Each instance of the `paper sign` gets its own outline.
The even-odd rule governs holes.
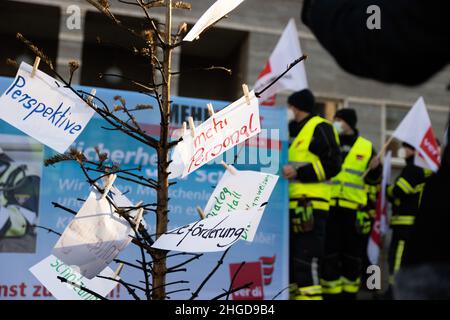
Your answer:
[[[185,41],[192,41],[199,37],[200,34],[208,27],[216,22],[229,13],[242,3],[245,0],[218,0],[204,13],[193,27],[189,32],[183,39]]]
[[[129,223],[123,218],[116,213],[114,207],[109,203],[107,199],[101,199],[101,195],[98,191],[93,190],[78,213],[65,230],[51,253],[67,264],[78,266],[82,275],[90,279],[94,277],[108,265],[132,240],[129,235],[134,235]],[[121,207],[130,207],[134,205],[116,188],[112,187],[109,195],[113,200],[116,206]]]
[[[99,278],[95,278],[91,280],[87,279],[74,269],[77,269],[65,264],[55,256],[51,255],[29,269],[32,274],[46,287],[57,300],[100,300],[99,298],[79,288],[74,287],[70,284],[61,282],[57,277],[62,277],[94,292],[102,296],[108,295],[117,285],[117,283],[111,280]],[[108,266],[100,274],[101,276],[113,278],[115,273]]]
[[[182,140],[174,149],[172,156],[173,163],[169,166],[170,178],[177,178],[180,174],[185,177],[194,171],[231,148],[260,133],[261,131],[258,100],[252,90],[249,94],[250,98],[250,105],[247,104],[245,96],[216,113],[199,126],[195,128],[195,136],[191,137],[191,131],[187,129]]]
[[[33,67],[23,61],[13,82],[0,98],[0,118],[42,143],[63,154],[84,129],[95,112],[87,104],[61,83],[38,69],[32,79],[30,75]]]
[[[248,210],[255,208],[259,208],[262,204],[268,201],[273,190],[278,180],[278,176],[254,171],[239,171],[235,169],[236,173],[234,175],[227,170],[222,177],[211,196],[204,210],[206,218],[212,217],[237,211]],[[263,214],[265,206],[255,214],[255,218],[251,222],[250,227],[246,229],[241,238],[248,241],[253,241],[257,229]]]
[[[223,251],[238,241],[244,233],[250,222],[255,218],[256,210],[248,211],[237,211],[231,214],[225,214],[202,220],[171,230],[160,236],[152,246],[154,248],[172,251],[191,252],[208,252]]]

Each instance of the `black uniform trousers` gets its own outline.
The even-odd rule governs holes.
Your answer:
[[[357,225],[357,211],[350,209],[337,206],[331,206],[326,228],[327,231],[326,236],[325,255],[323,259],[321,267],[322,273],[322,285],[325,299],[355,299],[359,289],[363,254],[366,243],[366,236],[358,232]]]
[[[290,283],[294,284],[300,288],[308,288],[314,286],[320,286],[320,260],[323,256],[325,247],[325,234],[328,211],[313,209],[314,226],[311,231],[294,233],[291,226],[290,231]],[[310,296],[321,296],[321,292],[313,291],[315,293]],[[291,217],[296,214],[292,208],[289,213]]]

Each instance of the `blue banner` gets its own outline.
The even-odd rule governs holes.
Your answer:
[[[56,153],[0,120],[0,146],[3,151],[0,155],[0,299],[53,299],[51,295],[27,269],[50,255],[58,236],[44,229],[29,227],[34,224],[62,233],[74,215],[54,207],[53,202],[77,211],[89,193],[89,186],[77,163],[67,161],[45,167],[42,162]],[[242,261],[246,261],[234,283],[234,288],[248,282],[254,282],[251,287],[232,294],[231,299],[271,299],[279,292],[288,286],[288,213],[287,180],[280,178],[267,206],[256,236],[253,242],[240,241],[231,248],[224,262],[200,293],[199,299],[208,299],[223,293],[223,289],[228,290],[233,276]],[[199,169],[170,188],[169,229],[198,220],[197,206],[204,207],[225,169],[219,164],[221,160],[232,164],[236,158],[236,168],[240,170],[256,170],[279,175],[281,166],[287,162],[287,117],[285,108],[261,107],[260,112],[263,131],[257,138],[251,139],[244,148],[237,147]],[[82,150],[89,160],[97,160],[96,146],[102,152],[108,153],[109,159],[124,168],[134,168],[141,166],[141,175],[157,178],[157,159],[154,150],[122,133],[105,129],[112,127],[96,114],[86,128],[74,143],[72,147]],[[171,299],[188,299],[216,264],[222,253],[208,253],[185,266],[187,270],[168,274],[168,282],[184,280],[190,283],[168,286],[167,291],[187,290],[168,294]],[[138,93],[98,88],[96,94],[110,106],[118,103],[113,98],[118,95],[122,96],[130,108],[139,104],[152,104],[154,108],[135,112],[138,121],[146,131],[157,138],[159,134],[159,109],[152,99]],[[226,106],[226,102],[177,97],[173,97],[171,129],[179,128],[189,115],[200,122],[208,118],[207,103],[211,101],[217,111]],[[118,179],[115,184],[134,204],[141,200],[145,203],[156,203],[155,190]],[[120,276],[126,281],[139,285],[143,277],[142,271],[126,266]],[[124,260],[134,262],[141,259],[140,250],[131,243],[118,257]],[[133,299],[123,287],[118,287],[107,297],[113,299]],[[151,234],[155,232],[155,221],[153,212],[144,215]],[[177,256],[168,259],[168,268],[186,260],[190,256]],[[11,82],[12,78],[0,78],[0,92],[4,92]],[[278,298],[287,298],[286,289]],[[117,265],[113,262],[110,268],[115,269]],[[91,88],[80,88],[89,92]]]

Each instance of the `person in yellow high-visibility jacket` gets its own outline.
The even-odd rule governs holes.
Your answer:
[[[365,234],[370,230],[370,218],[367,211],[368,195],[366,184],[375,185],[381,180],[382,168],[371,142],[360,136],[356,128],[357,118],[355,110],[347,108],[336,111],[334,124],[341,142],[341,155],[344,160],[339,174],[331,179],[331,203],[330,213],[327,223],[325,254],[322,265],[322,277],[321,282],[325,298],[334,299],[355,299],[359,290],[364,247],[366,240]]]
[[[289,192],[290,204],[290,268],[291,298],[298,300],[315,300],[322,299],[322,291],[320,283],[319,262],[324,252],[326,219],[328,211],[331,192],[331,186],[325,182],[339,172],[341,160],[340,156],[338,135],[330,122],[314,113],[315,101],[313,94],[307,88],[291,95],[288,99],[289,111],[292,117],[298,124],[298,134],[291,144],[289,150],[289,163],[283,167],[283,174],[285,178],[290,180]]]

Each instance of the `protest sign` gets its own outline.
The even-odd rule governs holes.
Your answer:
[[[222,178],[219,182],[209,200],[204,210],[206,218],[212,217],[237,211],[250,210],[254,208],[258,208],[264,203],[268,202],[271,194],[278,180],[278,176],[254,171],[239,171],[233,168],[236,173],[231,173],[231,170],[226,170]],[[250,227],[246,229],[242,236],[242,240],[253,241],[257,229],[263,214],[265,206],[255,213],[254,220],[251,221]]]
[[[189,130],[185,133],[181,142],[177,144],[172,155],[173,165],[169,166],[170,178],[177,178],[180,174],[185,177],[202,166],[220,155],[231,148],[245,141],[261,132],[258,100],[252,90],[249,94],[249,105],[245,96],[213,115],[199,126],[195,128],[195,134]],[[184,169],[180,171],[180,161],[182,162]]]
[[[303,55],[300,45],[298,32],[296,27],[295,20],[291,18],[264,68],[260,74],[254,86],[254,90],[257,92],[261,91],[273,81],[277,77],[285,71],[287,66]],[[275,103],[276,94],[285,90],[298,91],[309,87],[308,86],[304,63],[299,63],[274,84],[263,93],[259,99],[261,105],[269,105],[273,106]]]
[[[223,251],[238,241],[241,237],[250,223],[254,218],[257,213],[257,209],[246,211],[241,210],[233,213],[221,215],[206,219],[201,220],[169,231],[160,236],[156,242],[152,246],[153,248],[185,252],[208,252]]]
[[[114,208],[106,198],[102,198],[102,194],[95,190],[93,190],[75,217],[68,226],[53,249],[53,254],[67,264],[78,266],[82,275],[90,279],[94,277],[108,265],[131,241],[132,230],[130,224],[116,213]],[[117,207],[133,207],[132,203],[116,188],[113,186],[108,194]]]
[[[32,67],[23,61],[13,82],[0,98],[0,118],[42,143],[63,154],[84,129],[94,113],[94,110],[87,105],[84,101],[63,85],[48,75],[38,70],[32,78],[31,76]]]
[[[218,0],[204,13],[193,27],[189,32],[184,38],[183,41],[192,41],[198,38],[201,33],[206,29],[213,24],[218,21],[233,10],[245,0]]]
[[[66,264],[54,256],[51,255],[30,268],[30,272],[35,276],[56,299],[61,300],[99,300],[101,299],[85,291],[70,284],[61,282],[57,277],[65,278],[68,281],[75,283],[81,287],[86,288],[102,296],[106,296],[117,286],[117,282],[110,280],[96,277],[91,280],[86,278],[79,273],[72,267]],[[104,277],[114,278],[115,276],[114,272],[108,266],[99,274]]]

